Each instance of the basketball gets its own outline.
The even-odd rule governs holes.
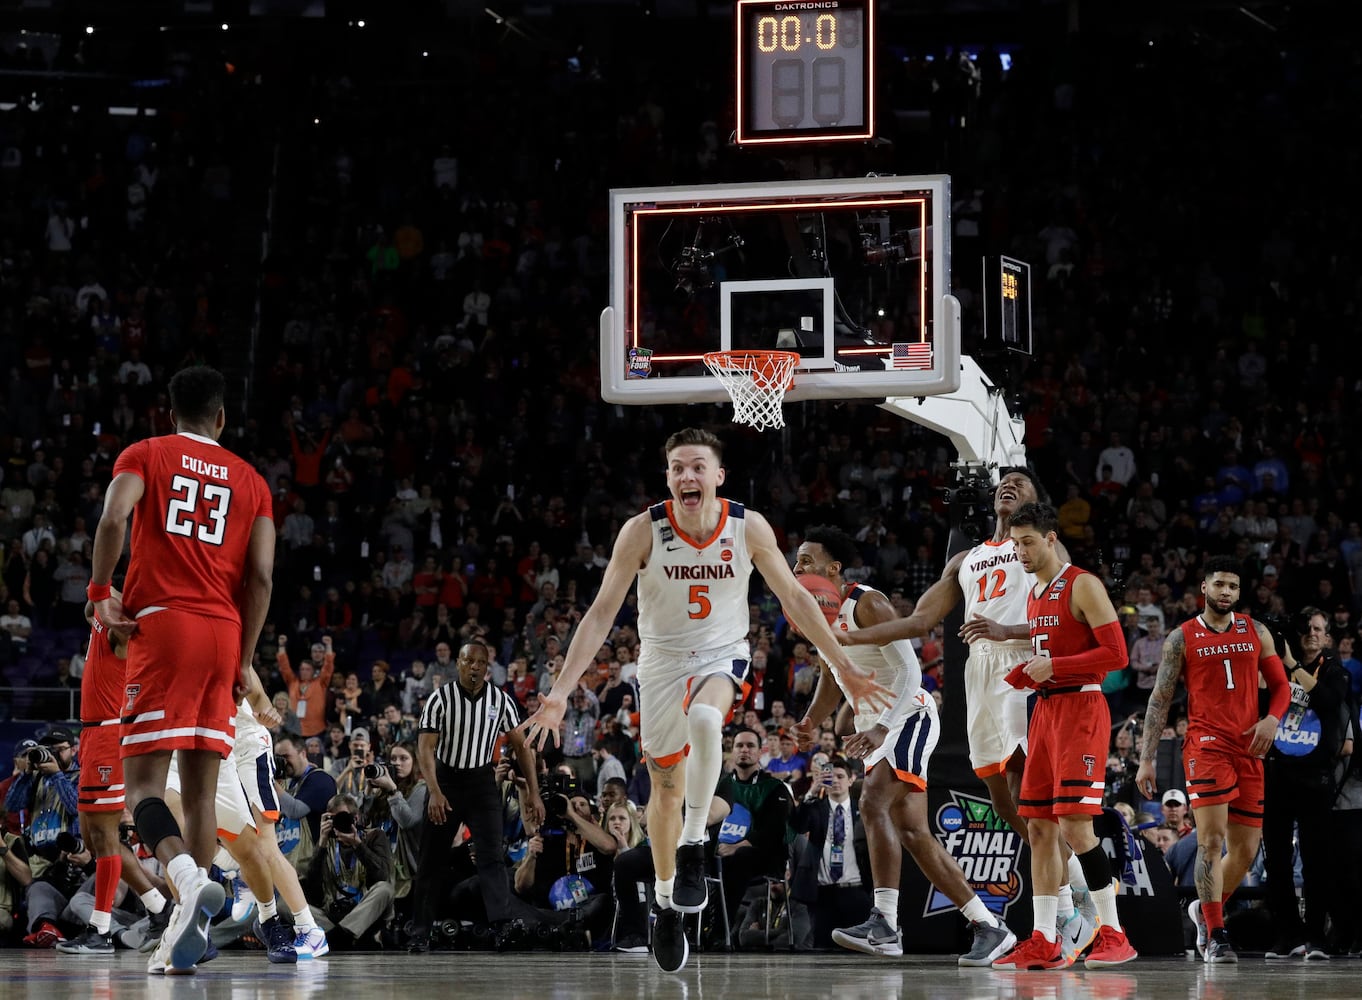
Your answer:
[[[836,620],[842,601],[842,596],[838,587],[825,577],[809,573],[805,573],[796,577],[801,586],[813,595],[830,626]]]

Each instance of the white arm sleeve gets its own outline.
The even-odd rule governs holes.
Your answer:
[[[902,685],[895,703],[890,708],[883,710],[877,722],[891,731],[920,706],[917,697],[921,689],[921,670],[910,640],[896,640],[880,647],[880,651],[887,663],[896,669]]]

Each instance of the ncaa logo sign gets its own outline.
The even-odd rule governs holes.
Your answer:
[[[998,818],[988,799],[953,791],[950,802],[938,809],[935,819],[935,836],[959,865],[971,886],[992,913],[1002,916],[1021,894],[1022,880],[1017,868],[1022,840],[1006,823]],[[923,913],[924,917],[956,911],[956,907],[943,893],[931,886]]]
[[[1290,710],[1280,724],[1274,738],[1274,744],[1277,750],[1285,756],[1298,757],[1308,755],[1319,746],[1322,734],[1322,726],[1316,713],[1309,708],[1300,714],[1298,709]]]

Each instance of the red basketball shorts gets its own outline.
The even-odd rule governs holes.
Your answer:
[[[1193,810],[1228,803],[1230,822],[1257,828],[1262,827],[1264,803],[1264,765],[1261,759],[1242,753],[1230,752],[1213,744],[1194,745],[1189,743],[1184,747],[1183,760],[1189,803]]]
[[[1022,817],[1053,820],[1062,815],[1084,814],[1095,815],[1101,813],[1105,788],[1105,768],[1111,732],[1109,708],[1097,685],[1091,685],[1095,690],[1058,694],[1038,700],[1028,730],[1029,749],[1023,773],[1018,805]]]
[[[180,749],[211,750],[225,758],[233,751],[236,707],[232,694],[239,675],[241,651],[241,629],[238,622],[165,608],[139,617],[137,630],[129,644],[121,742],[123,758],[159,751]]]
[[[121,813],[125,805],[124,781],[120,750],[120,725],[116,724],[88,724],[81,730],[79,746],[80,775],[78,793],[78,813]]]

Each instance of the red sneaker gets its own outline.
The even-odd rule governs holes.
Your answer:
[[[1096,942],[1089,953],[1085,962],[1086,967],[1090,969],[1108,968],[1126,963],[1138,957],[1138,953],[1132,947],[1123,931],[1105,925],[1099,928]]]
[[[991,963],[994,969],[1019,971],[1026,970],[1067,968],[1071,963],[1058,942],[1049,940],[1037,929],[1031,936],[1007,954]]]
[[[60,930],[51,921],[43,920],[35,931],[23,938],[24,944],[36,948],[52,948],[58,943],[66,940]]]

